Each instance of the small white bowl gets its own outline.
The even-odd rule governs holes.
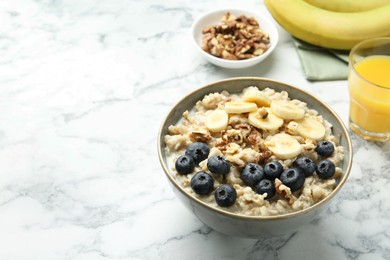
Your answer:
[[[235,69],[240,68],[244,68],[252,66],[262,61],[272,53],[276,46],[278,42],[278,32],[276,26],[267,18],[263,15],[258,12],[253,12],[248,10],[242,9],[223,9],[210,12],[197,19],[194,23],[192,27],[192,38],[194,43],[196,47],[199,51],[207,60],[215,65],[227,68]],[[248,17],[254,17],[258,22],[260,26],[260,29],[266,33],[270,35],[270,41],[269,48],[266,52],[259,56],[253,58],[242,60],[228,60],[216,57],[208,53],[201,48],[202,38],[203,36],[202,31],[205,27],[219,24],[223,16],[226,12],[230,12],[234,16],[244,15]]]

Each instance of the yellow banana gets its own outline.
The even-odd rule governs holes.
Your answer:
[[[377,8],[386,5],[390,4],[390,0],[303,0],[306,2],[314,6],[324,9],[332,11],[341,12],[356,12],[365,11]]]
[[[359,12],[335,12],[322,9],[309,4],[302,0],[264,0],[268,9],[277,22],[286,30],[296,37],[302,40],[321,47],[344,50],[350,50],[356,43],[369,38],[390,36],[390,4],[370,10]]]

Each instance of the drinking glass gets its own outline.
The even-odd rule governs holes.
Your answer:
[[[351,51],[349,57],[348,83],[350,96],[350,102],[349,125],[351,129],[364,139],[368,140],[384,142],[390,140],[390,38],[376,38],[363,41],[354,46]]]

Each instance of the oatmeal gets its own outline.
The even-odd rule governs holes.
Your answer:
[[[302,210],[320,201],[329,195],[335,188],[342,172],[341,165],[343,158],[344,148],[338,144],[337,138],[332,134],[332,125],[316,111],[308,107],[306,103],[296,99],[291,99],[286,91],[277,92],[269,87],[261,90],[252,85],[236,95],[225,92],[208,94],[199,100],[191,111],[185,111],[180,122],[169,127],[169,134],[164,137],[171,173],[186,192],[210,205],[242,215],[257,216],[279,215]]]

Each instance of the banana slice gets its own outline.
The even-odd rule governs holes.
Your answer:
[[[306,138],[311,139],[318,141],[323,139],[325,135],[326,130],[323,124],[317,120],[313,118],[306,117],[301,120],[297,121],[298,124],[297,133],[302,136]]]
[[[284,120],[278,117],[274,114],[272,112],[269,108],[261,108],[257,110],[248,114],[248,120],[251,125],[264,130],[276,130],[283,125]],[[267,114],[264,114],[264,111],[266,111]]]
[[[229,102],[226,102],[224,108],[227,113],[232,114],[237,114],[248,113],[257,110],[257,107],[255,103],[246,102],[240,101],[233,101]]]
[[[291,136],[287,134],[283,133],[280,133],[275,135],[268,141],[264,143],[268,146],[269,151],[270,149],[274,155],[281,159],[289,159],[297,157],[301,152],[301,146],[298,141]]]
[[[227,128],[228,122],[228,114],[223,110],[218,109],[213,111],[208,114],[207,115],[205,119],[205,126],[212,132],[219,132]]]
[[[303,108],[299,107],[291,102],[292,101],[282,100],[276,100],[271,102],[271,109],[273,113],[274,113],[281,118],[291,120],[301,119],[304,117],[305,111]]]
[[[246,89],[248,90],[244,93],[242,100],[246,102],[249,102],[256,103],[258,107],[269,107],[271,103],[271,99],[264,93],[262,92],[258,89],[254,87],[253,88]]]

